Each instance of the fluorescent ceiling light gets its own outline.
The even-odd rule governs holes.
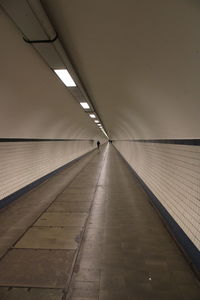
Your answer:
[[[108,136],[104,130],[102,130],[102,131],[107,138],[109,139],[109,137]]]
[[[80,105],[85,109],[89,109],[90,108],[87,102],[80,102]]]
[[[93,121],[96,123],[99,123],[99,121],[97,120]]]
[[[92,118],[96,118],[95,114],[90,114],[88,115]]]
[[[96,124],[99,126],[101,126],[101,124]]]
[[[68,87],[75,87],[76,85],[74,81],[71,76],[67,70],[68,69],[54,69],[54,71],[64,84]]]

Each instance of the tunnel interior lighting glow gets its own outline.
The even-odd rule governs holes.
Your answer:
[[[80,102],[80,105],[85,109],[89,109],[90,108],[87,102]]]
[[[105,131],[103,131],[104,135],[109,139],[109,138]]]
[[[97,120],[93,121],[96,123],[99,123],[99,121]]]
[[[67,70],[68,69],[54,69],[54,71],[63,83],[68,87],[75,87],[76,85],[74,81],[71,76]]]
[[[88,115],[92,118],[96,118],[95,114],[90,114]]]
[[[101,124],[96,124],[99,126],[101,126]]]

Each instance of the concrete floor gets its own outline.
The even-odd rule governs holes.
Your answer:
[[[200,287],[197,279],[174,241],[168,233],[156,212],[150,204],[147,196],[130,170],[112,146],[108,145],[99,152],[97,150],[21,198],[5,208],[0,213],[0,221],[3,225],[0,230],[2,238],[0,244],[1,253],[0,268],[0,299],[5,300],[18,299],[29,300],[67,300],[144,300],[149,299],[176,300],[200,300]]]

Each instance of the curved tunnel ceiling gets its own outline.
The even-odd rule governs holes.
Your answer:
[[[130,139],[139,138],[143,139],[176,138],[199,138],[199,131],[200,87],[199,83],[200,73],[200,2],[195,0],[139,0],[127,0],[123,1],[109,0],[96,1],[92,0],[80,0],[66,1],[42,0],[43,5],[60,38],[83,82],[101,118],[110,137],[114,139]]]
[[[56,76],[52,70],[48,67],[32,46],[24,42],[22,35],[13,23],[4,12],[0,9],[0,32],[3,39],[0,46],[1,55],[0,60],[1,71],[0,76],[1,99],[0,120],[0,134],[1,138],[34,138],[57,139],[96,139],[105,140],[104,136],[94,122],[75,100],[61,81]]]

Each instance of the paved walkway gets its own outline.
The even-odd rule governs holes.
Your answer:
[[[84,167],[57,195],[31,223],[16,241],[13,240],[13,247],[0,259],[0,299],[5,300],[19,299],[28,300],[64,300],[68,299],[75,300],[144,300],[149,299],[176,300],[200,300],[200,290],[199,283],[182,254],[171,237],[166,230],[156,212],[149,203],[147,196],[138,182],[133,176],[130,170],[111,145],[107,145],[94,155]],[[12,205],[7,210],[11,209]]]

